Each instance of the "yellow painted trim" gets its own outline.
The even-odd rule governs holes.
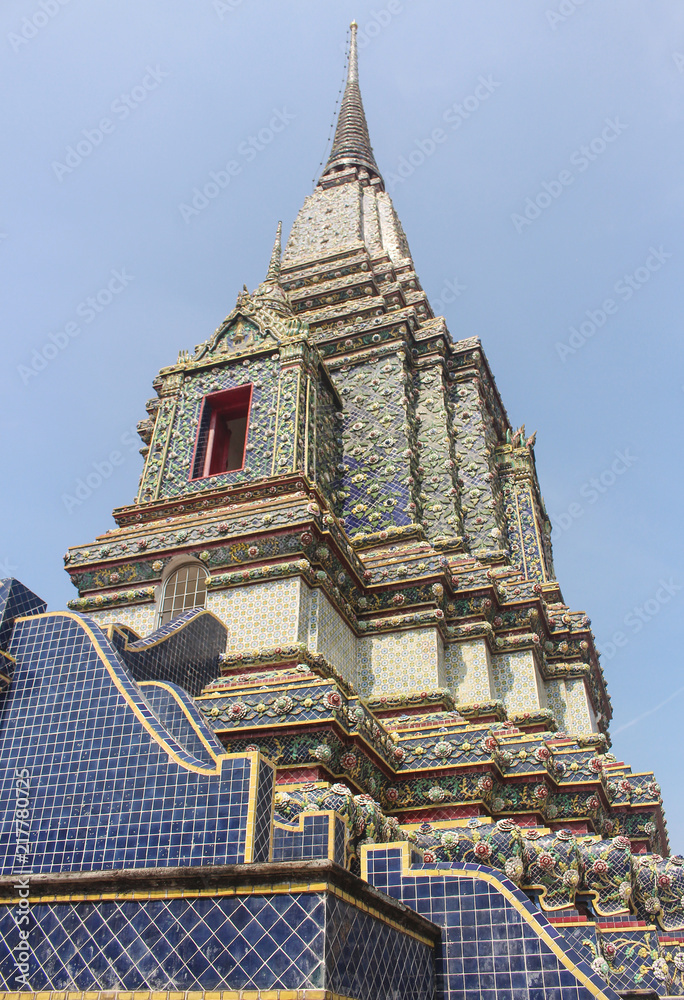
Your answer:
[[[187,706],[183,703],[177,693],[170,684],[160,681],[145,681],[141,682],[137,682],[140,688],[151,686],[159,687],[167,691],[174,699],[182,711],[186,719],[190,726],[196,734],[213,760],[217,763],[219,756],[224,756],[216,753],[216,751],[209,743],[195,722],[189,714],[187,710]]]
[[[321,678],[320,676],[308,677],[302,673],[298,675],[288,674],[288,679],[279,680],[275,678],[266,685],[262,679],[248,683],[243,681],[240,686],[236,685],[228,687],[225,690],[198,695],[194,700],[210,700],[219,698],[232,697],[243,692],[252,693],[254,688],[263,688],[268,687],[269,691],[283,687],[313,687],[322,686],[326,687],[336,683],[335,678]],[[230,674],[224,674],[218,679],[230,678]],[[277,671],[277,665],[273,664],[273,671]],[[263,668],[267,670],[267,664]]]
[[[247,823],[245,838],[245,863],[251,863],[254,859],[255,823],[256,817],[255,813],[256,807],[259,773],[260,769],[257,755],[257,760],[253,762],[250,772]]]
[[[222,625],[225,629],[225,623],[220,620],[214,613],[207,609],[203,609],[200,615],[184,623],[180,627],[148,644],[144,637],[139,640],[147,643],[139,650],[133,650],[134,653],[146,651],[153,648],[172,637],[180,634],[188,627],[204,615],[209,615]],[[126,649],[131,645],[126,641]],[[113,623],[114,628],[117,623]]]
[[[273,827],[285,830],[304,833],[304,819],[316,816],[329,816],[328,833],[327,859],[334,862],[335,822],[336,818],[342,821],[348,834],[348,820],[334,810],[317,810],[315,811],[308,811],[300,813],[292,823],[281,822],[277,820],[273,820]],[[345,838],[345,848],[348,839],[348,835]]]
[[[55,618],[60,617],[73,619],[88,636],[115,686],[137,719],[157,744],[180,766],[186,770],[205,775],[221,774],[221,760],[227,758],[218,758],[216,767],[210,768],[190,764],[183,760],[153,727],[147,721],[124,687],[91,629],[77,613],[65,611],[55,611],[17,619],[18,622],[25,621],[34,621],[38,618],[47,617]],[[231,756],[244,756],[235,754]]]
[[[431,868],[411,869],[409,845],[406,841],[391,846],[400,848],[402,863],[402,877],[414,879],[439,876],[473,881],[480,880],[494,886],[514,908],[549,948],[558,959],[597,1000],[609,1000],[606,994],[596,986],[588,976],[580,970],[532,913],[514,895],[493,872]],[[390,844],[361,846],[361,877],[368,882],[368,854],[372,851],[386,850]]]
[[[554,927],[558,926],[563,928],[568,927],[583,927],[590,928],[595,927],[595,921],[567,921],[563,919],[557,921],[552,918],[547,918]]]
[[[396,930],[411,937],[432,948],[434,944],[432,939],[408,928],[329,882],[291,882],[268,886],[260,885],[239,885],[235,886],[185,890],[178,888],[172,890],[88,893],[77,893],[58,895],[31,895],[28,899],[28,903],[74,903],[108,901],[145,901],[153,898],[176,899],[180,898],[189,899],[226,897],[280,895],[303,893],[329,893]],[[17,898],[0,899],[0,904],[12,905],[17,903]],[[0,1000],[4,994],[0,993]]]

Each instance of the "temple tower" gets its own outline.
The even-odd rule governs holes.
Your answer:
[[[453,340],[443,317],[435,316],[415,270],[408,243],[376,163],[359,88],[356,27],[352,25],[348,75],[330,155],[314,192],[304,201],[282,253],[280,224],[265,279],[254,292],[241,291],[235,307],[210,338],[160,371],[140,429],[145,462],[136,503],[113,512],[118,526],[92,543],[72,548],[65,561],[80,596],[69,605],[105,624],[121,622],[145,635],[190,606],[207,606],[228,626],[228,652],[245,656],[291,643],[323,657],[365,698],[445,690],[466,714],[483,704],[507,719],[531,718],[577,733],[606,733],[611,710],[587,617],[566,608],[553,572],[549,523],[536,474],[533,439],[511,426],[479,340]]]

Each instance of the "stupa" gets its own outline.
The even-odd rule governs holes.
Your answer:
[[[238,295],[235,307],[209,338],[160,371],[139,428],[144,464],[136,502],[114,510],[115,528],[69,551],[64,562],[79,595],[65,611],[47,612],[43,601],[15,579],[0,583],[2,862],[0,913],[0,1000],[20,995],[48,1000],[257,1000],[454,1000],[542,1000],[684,995],[684,857],[670,855],[658,783],[610,754],[611,707],[588,616],[566,606],[552,565],[551,530],[536,473],[534,438],[510,424],[479,339],[454,340],[427,300],[371,145],[358,82],[356,25],[352,23],[347,81],[329,159],[282,247],[280,225],[263,283]]]

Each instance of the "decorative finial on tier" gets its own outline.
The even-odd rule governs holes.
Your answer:
[[[277,230],[275,240],[269,265],[266,277],[266,282],[277,282],[279,278],[281,263],[281,258],[282,250],[281,246],[282,228],[282,222],[278,221]]]

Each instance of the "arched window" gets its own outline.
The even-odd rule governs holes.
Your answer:
[[[206,580],[208,573],[202,565],[193,562],[183,565],[170,575],[165,582],[159,612],[159,626],[164,625],[184,611],[197,607],[204,607],[206,600]]]

